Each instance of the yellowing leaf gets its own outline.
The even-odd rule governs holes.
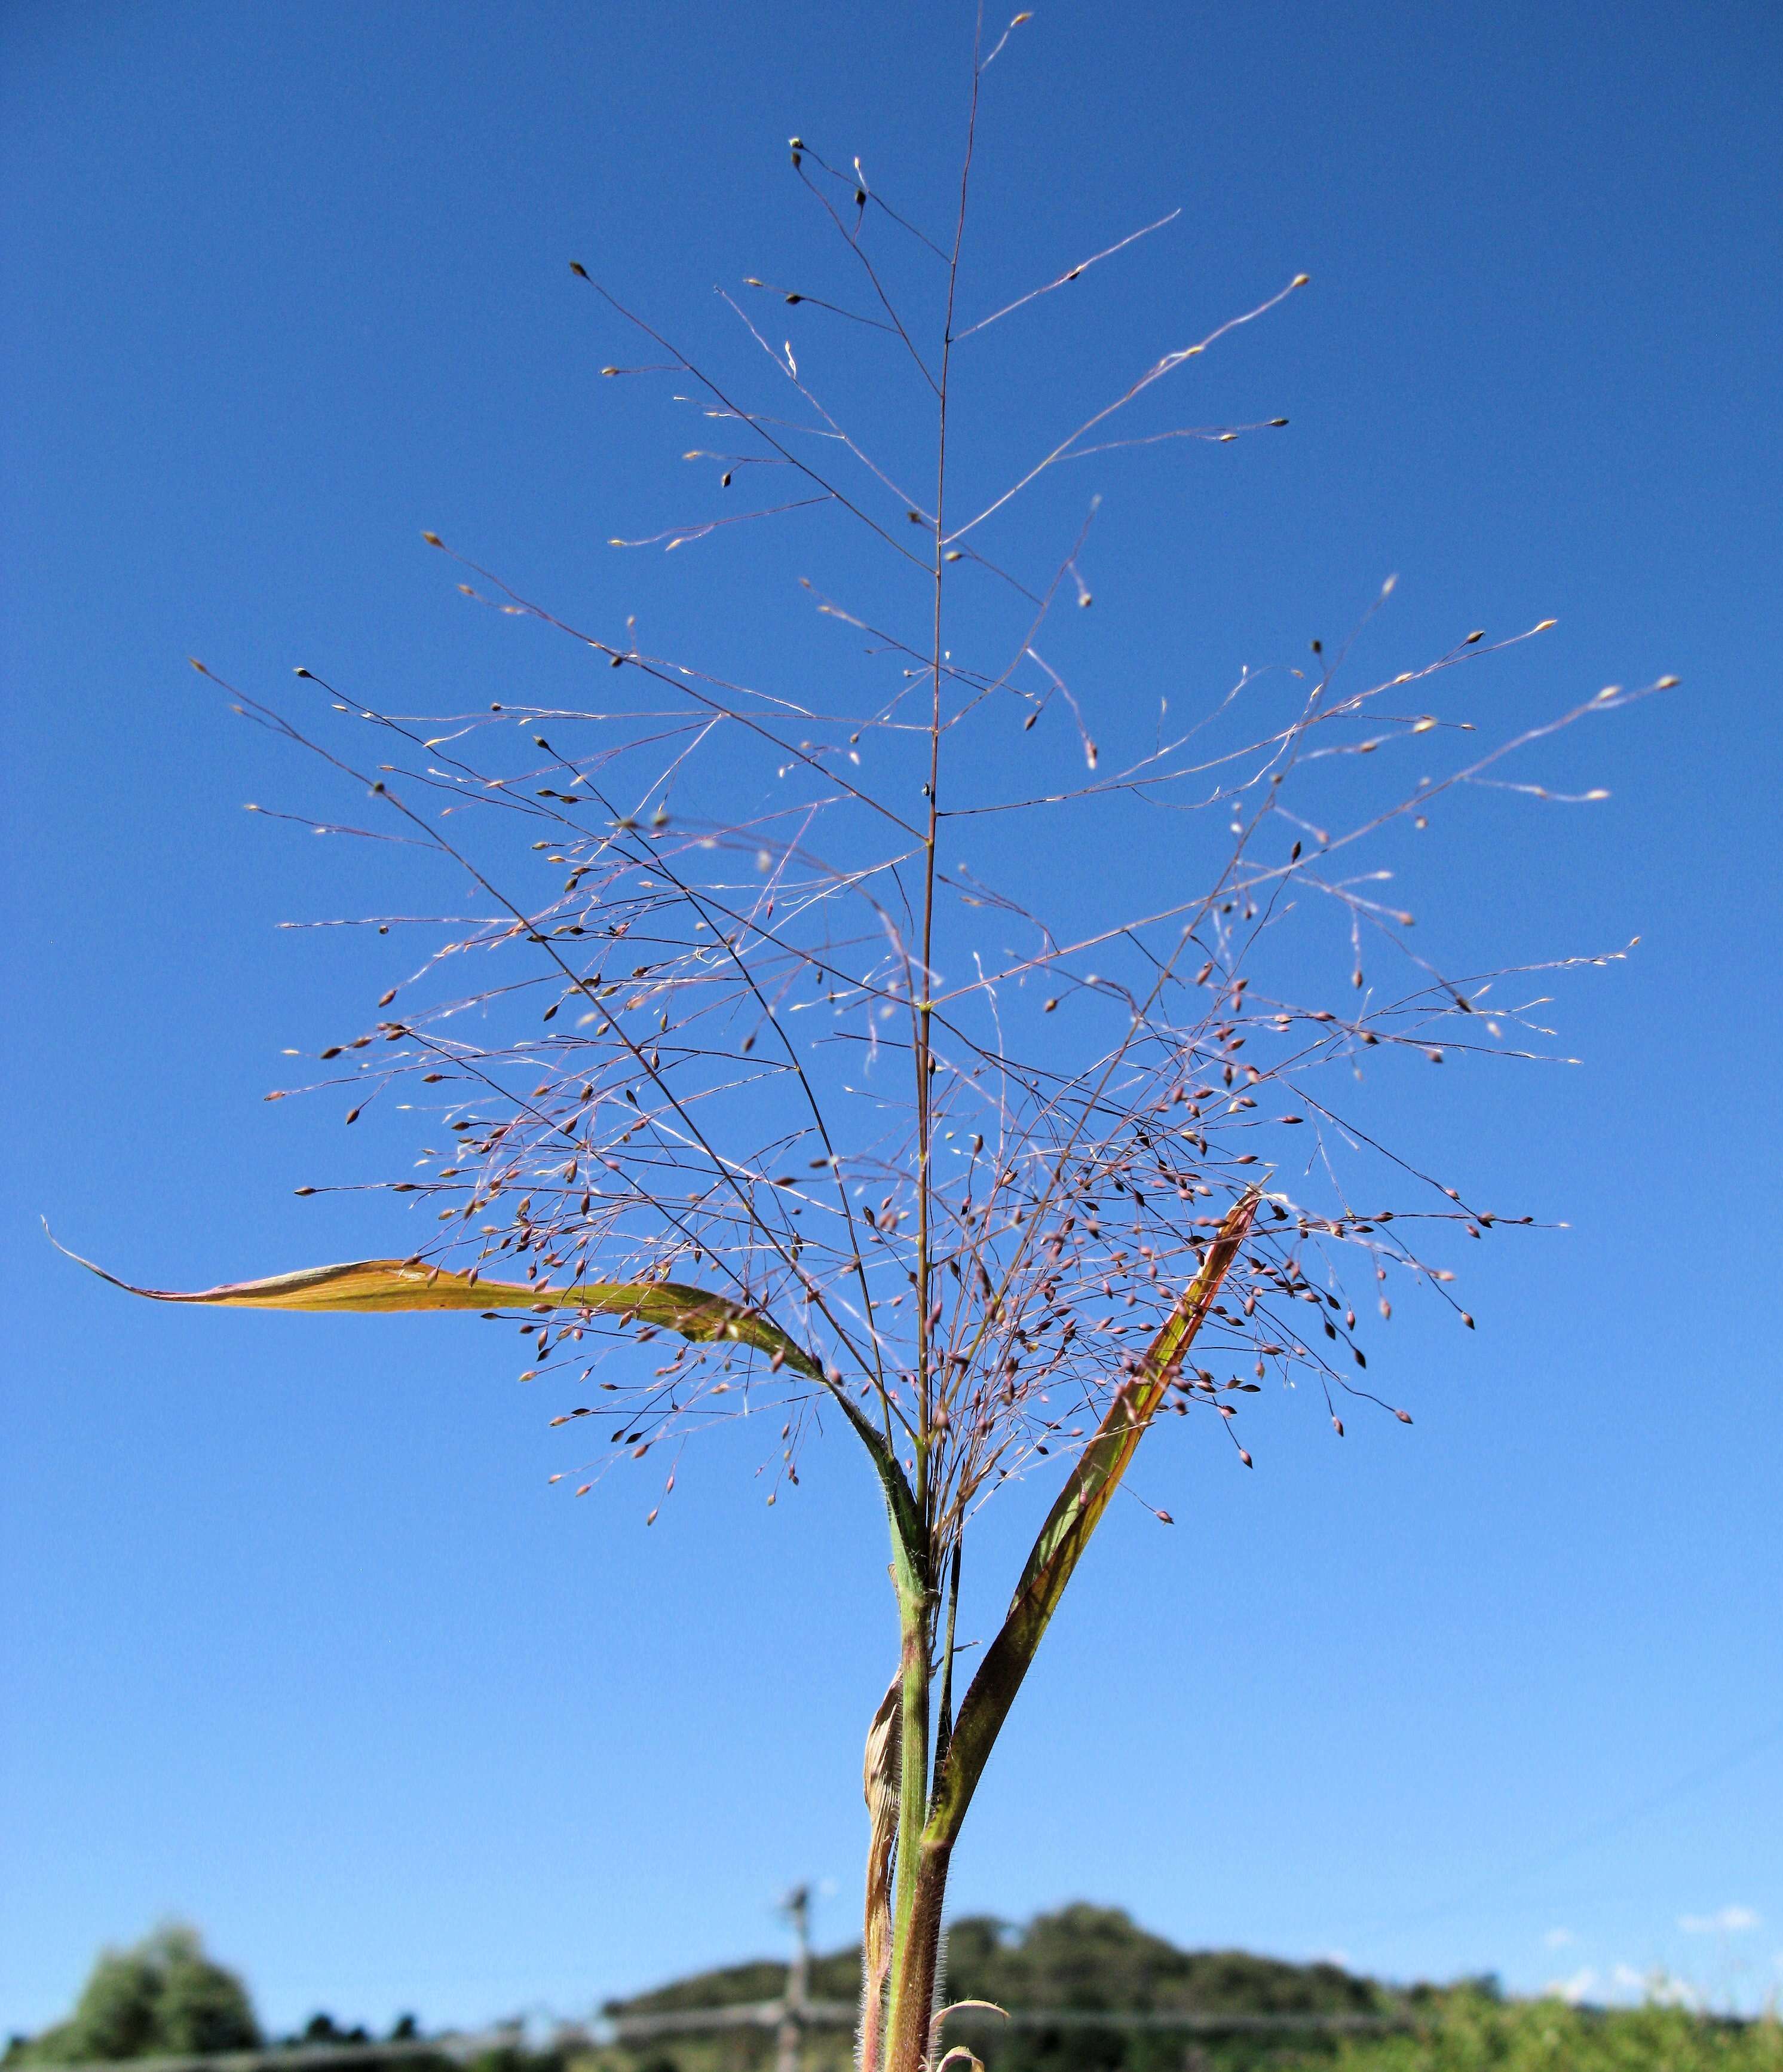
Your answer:
[[[664,1328],[697,1342],[733,1341],[781,1355],[786,1365],[814,1379],[824,1379],[820,1363],[769,1319],[723,1297],[691,1285],[668,1281],[579,1283],[558,1288],[494,1282],[413,1260],[372,1260],[328,1265],[190,1293],[136,1287],[76,1254],[68,1253],[102,1279],[133,1294],[161,1301],[315,1313],[369,1313],[446,1309],[553,1309],[612,1315]]]

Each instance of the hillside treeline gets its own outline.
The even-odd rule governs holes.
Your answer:
[[[988,1917],[962,1917],[948,1927],[945,1998],[980,1999],[1030,2014],[1055,2009],[1076,2017],[1068,2025],[1000,2029],[993,2021],[948,2032],[949,2042],[966,2040],[992,2072],[1261,2072],[1261,2068],[1306,2068],[1306,2072],[1783,2072],[1783,2033],[1777,2022],[1720,2023],[1676,2008],[1610,2011],[1571,2008],[1556,2000],[1509,2001],[1489,1977],[1444,1986],[1390,1987],[1331,1963],[1295,1964],[1237,1951],[1182,1951],[1116,1910],[1077,1904],[1017,1928]],[[767,2072],[774,2040],[765,2030],[737,2029],[599,2052],[590,2072]],[[763,1960],[696,1975],[608,2006],[610,2016],[677,2011],[773,2000],[784,1989],[784,1964]],[[1276,2015],[1372,2018],[1382,2032],[1358,2037],[1201,2032],[1101,2025],[1083,2016],[1136,2012],[1215,2017]],[[860,1991],[859,1952],[851,1950],[813,1959],[807,1992],[813,2000],[852,2005]],[[851,2072],[850,2039],[841,2031],[808,2039],[800,2072]]]
[[[989,2072],[1783,2072],[1783,2029],[1776,2019],[1719,2021],[1675,2006],[1604,2011],[1505,1999],[1489,1978],[1444,1987],[1391,1988],[1331,1963],[1294,1964],[1239,1951],[1185,1951],[1140,1928],[1122,1911],[1078,1905],[1014,1928],[989,1917],[963,1917],[949,1927],[946,1990],[949,2000],[982,2000],[1032,2016],[1056,2010],[1072,2021],[1004,2029],[987,2021],[961,2031]],[[13,2037],[1,2062],[9,2072],[39,2066],[216,2054],[267,2046],[244,1982],[207,1955],[195,1930],[164,1928],[130,1949],[102,1952],[69,2017],[35,2037]],[[570,2029],[544,2050],[512,2043],[463,2066],[446,2054],[404,2058],[402,2072],[769,2072],[775,2041],[765,2029],[720,2029],[633,2046],[598,2045]],[[785,1964],[765,1959],[692,1975],[606,2007],[609,2016],[709,2008],[775,2000],[786,1988]],[[1114,2016],[1132,2012],[1221,2018],[1263,2015],[1360,2018],[1383,2025],[1365,2036],[1124,2027]],[[860,1989],[857,1951],[815,1957],[807,1986],[811,2000],[852,2006]],[[851,2037],[841,2026],[807,2035],[799,2072],[852,2072]],[[366,2045],[375,2039],[321,2014],[273,2046]],[[424,2039],[415,2018],[404,2016],[386,2041],[414,2045]]]

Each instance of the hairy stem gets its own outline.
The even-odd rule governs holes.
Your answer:
[[[902,1923],[894,1954],[885,2056],[885,2072],[920,2072],[928,2060],[939,1939],[952,1843],[924,1836],[917,1846],[910,1881],[911,1900],[907,1919]]]

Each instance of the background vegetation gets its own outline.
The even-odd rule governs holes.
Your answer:
[[[962,1917],[949,1928],[947,1994],[1026,2010],[1228,2016],[1296,2014],[1384,2017],[1406,2024],[1403,2030],[1357,2037],[1175,2032],[1073,2022],[1057,2029],[973,2027],[971,2043],[991,2072],[1251,2072],[1251,2068],[1314,2068],[1321,2072],[1783,2072],[1783,2029],[1773,2014],[1756,2021],[1724,2021],[1673,2005],[1609,2010],[1503,1998],[1492,1978],[1398,1989],[1329,1963],[1295,1964],[1237,1951],[1185,1951],[1136,1926],[1123,1911],[1078,1903],[1015,1928],[990,1916]],[[206,1955],[196,1930],[174,1925],[125,1951],[102,1951],[70,2018],[34,2038],[13,2037],[2,2061],[8,2068],[222,2053],[259,2047],[265,2041],[244,1982]],[[446,2052],[403,2061],[418,2072],[765,2072],[775,2055],[771,2030],[741,2028],[638,2046],[590,2045],[582,2033],[568,2029],[544,2049],[528,2049],[520,2038],[462,2063]],[[785,1990],[785,1964],[766,1959],[696,1974],[606,2006],[609,2017],[771,2001]],[[812,1959],[807,1987],[811,2000],[852,2005],[860,1988],[859,1951],[851,1948]],[[800,2072],[849,2072],[852,2039],[840,2029],[808,2036]],[[368,2033],[318,2012],[283,2046],[366,2045]],[[423,2040],[414,2016],[402,2016],[388,2041],[413,2045]]]
[[[1234,2016],[1284,2014],[1379,2016],[1405,2021],[1406,2031],[1357,2037],[1202,2033],[1093,2026],[972,2028],[970,2042],[990,2072],[1247,2072],[1249,2067],[1322,2067],[1325,2072],[1461,2072],[1461,2068],[1634,2069],[1783,2068],[1783,2031],[1773,2018],[1744,2025],[1700,2016],[1682,2008],[1573,2008],[1556,2000],[1507,2001],[1492,1978],[1400,1989],[1352,1974],[1334,1963],[1292,1964],[1237,1950],[1185,1951],[1137,1926],[1123,1911],[1078,1904],[1036,1918],[1019,1932],[990,1917],[962,1917],[949,1926],[946,1991],[948,1999],[983,1998],[1008,2008]],[[766,2031],[738,2029],[594,2054],[599,2072],[760,2072],[773,2061],[774,2038]],[[608,2015],[673,2011],[770,2000],[783,1989],[784,1967],[766,1960],[699,1974],[606,2007]],[[851,2004],[859,1988],[859,1954],[851,1949],[813,1960],[808,1989],[812,2000]],[[849,2037],[840,2033],[811,2039],[803,2072],[845,2072],[852,2062]]]
[[[160,1929],[129,1950],[102,1950],[70,2017],[32,2040],[14,2038],[6,2052],[6,2063],[62,2064],[161,2055],[207,2054],[257,2047],[263,2039],[246,1988],[235,1975],[206,1957],[196,1930],[175,1924]]]

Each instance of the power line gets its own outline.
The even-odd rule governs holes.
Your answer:
[[[1752,1738],[1668,1783],[1645,1799],[1588,1825],[1565,1842],[1509,1870],[1495,1873],[1457,1896],[1411,1914],[1381,1918],[1356,1931],[1360,1935],[1420,1926],[1454,1915],[1506,1886],[1547,1872],[1708,1782],[1740,1766],[1783,1738],[1783,1719],[1779,1719]]]

